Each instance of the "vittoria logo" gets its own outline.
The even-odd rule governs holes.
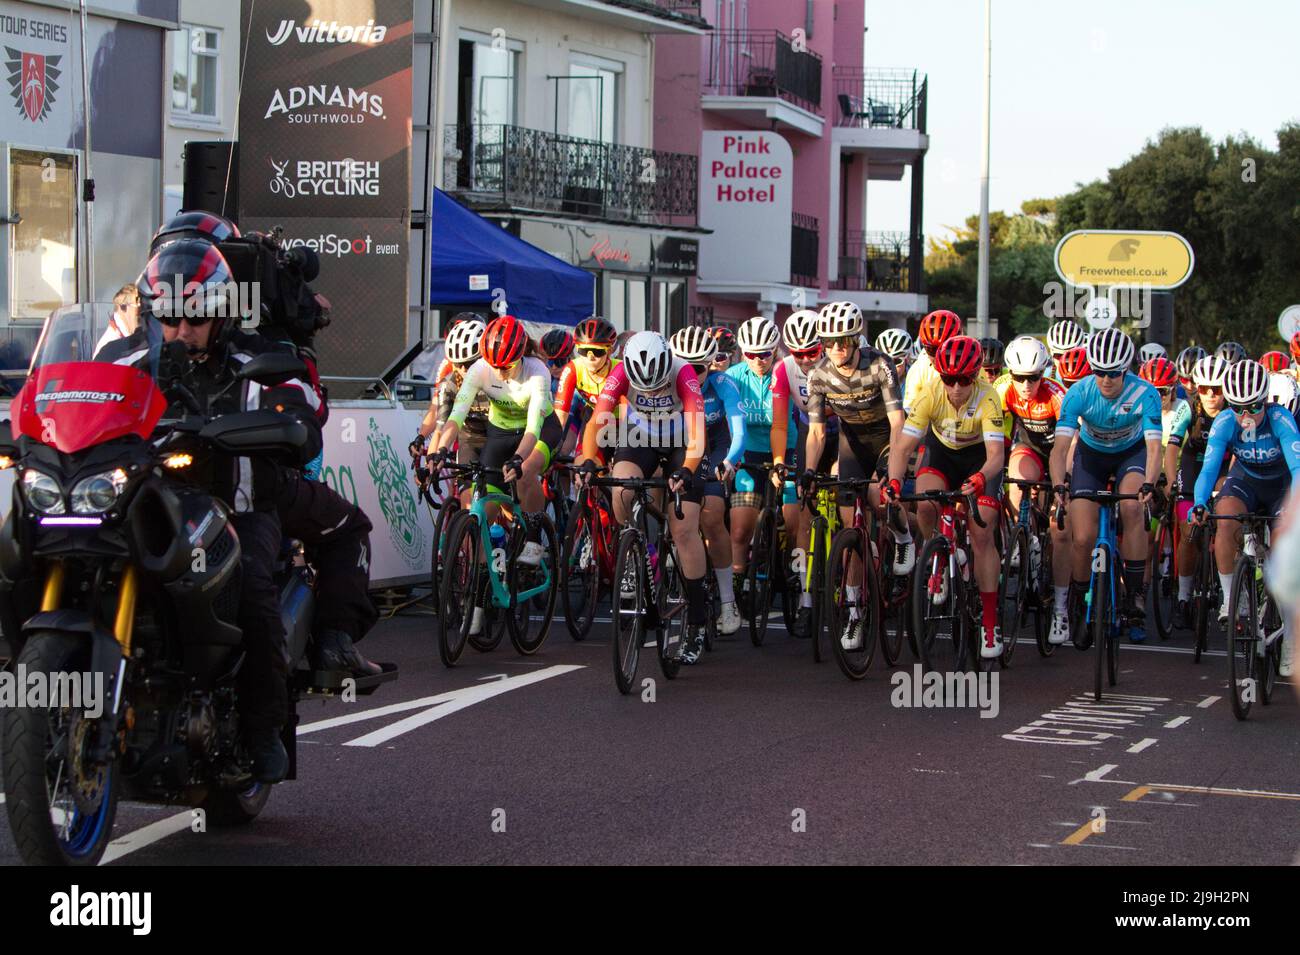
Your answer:
[[[19,51],[10,47],[5,47],[10,88],[19,114],[34,122],[40,122],[49,114],[54,102],[54,95],[59,89],[57,81],[62,71],[56,67],[63,57]]]

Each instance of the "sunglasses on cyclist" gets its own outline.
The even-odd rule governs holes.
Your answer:
[[[1158,393],[1163,397],[1167,397],[1171,395],[1174,390],[1173,386],[1157,387]]]
[[[1245,415],[1252,415],[1257,414],[1264,410],[1267,401],[1262,399],[1247,405],[1231,404],[1231,408],[1235,413]]]
[[[974,380],[974,376],[940,375],[944,385],[949,386],[968,386],[972,384]]]
[[[575,350],[578,355],[589,358],[602,357],[609,354],[610,350],[608,347],[596,346],[578,346]]]
[[[773,351],[769,350],[768,351],[754,352],[744,352],[743,354],[746,359],[750,359],[762,361],[771,359],[774,353]]]
[[[1222,388],[1219,386],[1198,386],[1198,393],[1202,395],[1211,396],[1222,395]]]
[[[792,356],[799,360],[809,360],[818,358],[822,353],[822,348],[820,344],[805,350],[791,351]]]
[[[1038,382],[1043,378],[1042,374],[1038,374],[1022,375],[1013,373],[1011,377],[1015,383],[1030,384]]]
[[[1097,378],[1111,379],[1122,378],[1126,373],[1124,369],[1116,369],[1112,370],[1094,370],[1093,373]]]
[[[841,337],[828,338],[823,340],[823,344],[826,349],[851,349],[856,343],[856,338],[852,336],[839,336]]]

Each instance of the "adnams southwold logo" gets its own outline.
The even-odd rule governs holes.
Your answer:
[[[363,123],[368,116],[382,119],[385,115],[381,96],[364,89],[319,84],[319,85],[290,87],[286,90],[275,88],[263,119],[269,119],[276,114],[286,114],[288,122],[298,124],[318,124]]]
[[[335,21],[322,22],[318,19],[312,20],[310,24],[296,27],[294,20],[281,20],[275,32],[266,30],[267,41],[274,46],[280,46],[293,37],[300,43],[347,43],[354,42],[366,44],[382,43],[386,35],[387,27],[383,25],[375,25],[373,19],[360,26],[346,25],[341,26]]]

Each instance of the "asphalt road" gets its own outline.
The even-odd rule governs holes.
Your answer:
[[[520,658],[506,642],[492,654],[467,653],[452,671],[438,663],[431,615],[409,613],[382,623],[363,645],[372,657],[399,662],[402,678],[353,704],[314,701],[302,708],[298,780],[277,786],[263,814],[249,826],[196,832],[189,809],[121,804],[107,864],[726,863],[858,863],[1179,865],[1292,863],[1300,844],[1300,714],[1292,687],[1280,684],[1270,707],[1256,705],[1248,722],[1236,721],[1225,696],[1227,665],[1220,651],[1194,666],[1186,635],[1121,652],[1119,685],[1098,705],[1091,699],[1092,657],[1067,646],[1045,661],[1027,641],[998,680],[997,709],[903,707],[879,656],[866,680],[850,683],[832,662],[813,664],[809,644],[789,637],[775,618],[765,647],[754,649],[742,631],[673,681],[664,681],[651,652],[643,653],[639,680],[652,679],[653,694],[622,696],[614,689],[607,632],[599,623],[588,642],[574,643],[559,620],[539,654]],[[5,819],[0,818],[0,863],[18,862]]]

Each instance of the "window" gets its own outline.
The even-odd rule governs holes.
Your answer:
[[[218,110],[218,60],[220,37],[219,31],[205,27],[188,26],[172,34],[172,94],[171,105],[173,117],[214,123],[220,121]]]
[[[655,280],[653,290],[655,301],[656,330],[668,337],[686,325],[686,283],[681,280]]]
[[[632,274],[624,278],[610,277],[606,316],[618,330],[643,331],[647,329],[647,295],[649,288],[646,277]]]
[[[43,319],[52,309],[77,301],[77,164],[75,156],[14,148],[9,154],[11,215],[21,216],[21,221],[10,227],[9,269],[10,281],[10,316],[15,319]]]
[[[485,125],[517,125],[517,91],[520,51],[486,39],[473,38],[460,40],[459,61],[460,108],[462,124]]]
[[[568,82],[568,104],[569,134],[576,137],[613,144],[618,140],[617,130],[620,77],[616,70],[607,66],[576,62],[571,64]]]

